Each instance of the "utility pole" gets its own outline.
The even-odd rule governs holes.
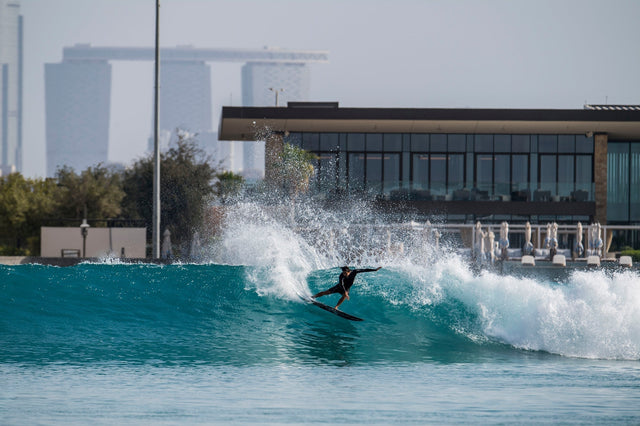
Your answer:
[[[156,259],[160,258],[160,209],[161,205],[160,200],[160,161],[159,136],[159,68],[160,64],[159,49],[159,28],[160,0],[156,0],[156,15],[155,38],[155,74],[154,97],[154,158],[153,189],[153,206],[152,229],[152,258]]]

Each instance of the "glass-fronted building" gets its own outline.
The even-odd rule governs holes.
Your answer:
[[[318,154],[315,183],[318,189],[324,192],[364,193],[370,196],[392,199],[423,200],[438,200],[551,201],[594,201],[593,174],[593,137],[581,135],[442,134],[355,133],[289,133],[283,141]]]
[[[341,108],[335,103],[290,103],[286,108],[224,107],[218,136],[223,140],[251,140],[265,132],[255,130],[268,128],[267,149],[276,149],[282,143],[289,143],[314,153],[318,156],[313,184],[314,191],[328,199],[356,195],[376,200],[383,209],[407,209],[427,215],[438,214],[450,221],[501,220],[540,223],[550,221],[573,223],[577,221],[623,224],[640,224],[640,106],[587,106],[579,110],[413,109]]]

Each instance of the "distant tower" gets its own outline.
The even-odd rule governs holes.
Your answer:
[[[277,90],[283,89],[278,95],[278,104],[285,107],[288,101],[308,101],[310,93],[310,68],[304,63],[247,62],[242,69],[242,97],[244,106],[275,106],[275,93],[270,88]],[[264,173],[264,148],[263,143],[255,142],[243,142],[244,176],[251,179],[259,179]]]
[[[160,73],[160,130],[165,134],[170,134],[175,139],[175,131],[179,129],[201,134],[212,130],[211,71],[210,66],[203,62],[191,61],[162,61]],[[153,147],[153,140],[150,140],[150,152]]]
[[[65,61],[61,63],[45,64],[45,87],[47,158],[47,176],[53,176],[58,168],[66,165],[72,167],[78,172],[100,163],[107,164],[108,157],[111,75],[111,66],[109,61]]]
[[[328,51],[294,51],[279,49],[231,49],[185,47],[161,48],[160,91],[160,139],[162,148],[167,148],[177,129],[197,134],[206,151],[225,166],[240,169],[238,164],[242,156],[231,142],[218,142],[212,123],[211,68],[208,62],[243,62],[243,100],[245,105],[273,105],[276,97],[269,87],[284,89],[279,95],[283,106],[289,100],[308,100],[310,73],[307,63],[328,62]],[[60,166],[68,165],[78,171],[108,160],[111,73],[111,61],[149,61],[155,58],[154,49],[142,47],[93,47],[86,43],[63,48],[63,62],[45,64],[47,175],[52,176]],[[262,158],[257,158],[253,149],[247,170],[253,170],[255,175],[263,173],[264,167]],[[0,45],[5,41],[1,37]]]
[[[20,10],[20,2],[16,0],[0,0],[0,175],[22,170],[22,85],[23,63],[23,23],[22,18],[19,14]]]

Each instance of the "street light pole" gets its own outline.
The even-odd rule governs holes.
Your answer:
[[[81,225],[80,224],[81,234],[83,238],[83,244],[82,257],[86,259],[86,241],[88,233],[88,229],[90,226],[87,222],[86,215],[85,213],[85,219],[84,217],[83,221]]]
[[[159,130],[159,39],[159,26],[160,0],[156,0],[156,16],[155,39],[155,74],[154,97],[154,158],[153,189],[153,206],[152,229],[152,258],[159,259],[160,257],[160,167]]]

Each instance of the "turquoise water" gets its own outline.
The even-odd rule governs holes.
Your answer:
[[[640,277],[637,271],[578,271],[559,281],[473,272],[464,261],[451,254],[431,256],[432,249],[403,236],[403,248],[389,244],[383,253],[379,237],[348,232],[339,238],[358,248],[353,267],[384,266],[379,272],[359,275],[343,310],[366,320],[354,324],[301,301],[298,295],[314,293],[335,283],[343,255],[331,248],[330,235],[312,231],[313,238],[275,218],[279,215],[256,214],[256,206],[245,206],[248,216],[238,214],[210,255],[217,263],[173,265],[129,265],[111,261],[62,268],[38,265],[0,266],[0,419],[2,424],[292,424],[311,423],[334,424],[568,423],[589,424],[640,424]],[[326,296],[326,303],[335,303],[335,296]]]
[[[639,278],[631,273],[601,276],[594,272],[579,276],[566,285],[529,282],[491,275],[454,277],[455,269],[439,272],[420,285],[404,271],[388,267],[376,273],[360,275],[344,309],[366,319],[361,323],[348,322],[303,302],[272,282],[260,287],[268,272],[254,267],[214,265],[139,265],[85,264],[68,268],[33,265],[0,267],[0,287],[4,296],[0,311],[0,414],[4,424],[169,423],[396,423],[519,422],[636,423],[640,421]],[[300,288],[315,291],[334,281],[338,268],[312,271]]]

